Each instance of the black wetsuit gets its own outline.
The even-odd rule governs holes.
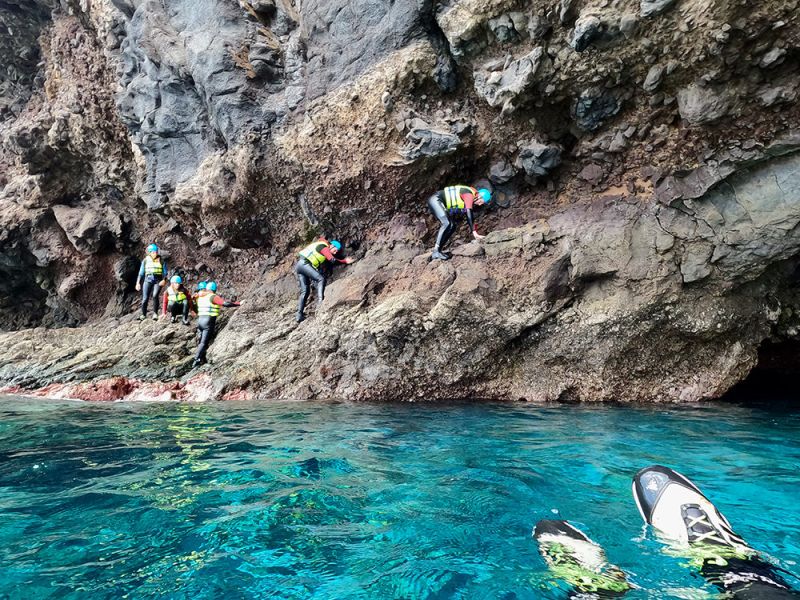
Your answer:
[[[448,211],[445,205],[445,192],[442,190],[431,196],[428,200],[428,205],[431,211],[440,223],[440,228],[437,233],[436,242],[436,248],[441,251],[448,242],[455,230],[459,221],[455,220],[453,216],[465,214],[471,231],[474,230],[474,224],[472,210],[468,208],[460,209],[455,208]]]
[[[310,283],[313,281],[316,287],[317,299],[317,306],[320,306],[324,298],[324,291],[326,282],[326,278],[324,274],[312,266],[310,262],[304,258],[300,258],[296,265],[295,271],[298,282],[300,286],[300,293],[298,305],[297,316],[298,320],[302,319],[304,308],[310,292]]]
[[[148,261],[153,264],[153,259],[147,255],[141,262],[137,281],[141,282],[142,299],[141,304],[141,315],[146,318],[148,300],[152,298],[153,304],[153,314],[158,315],[160,311],[159,298],[162,286],[158,285],[168,277],[168,268],[167,261],[159,256],[158,259],[161,265],[161,273],[157,273],[146,274]]]
[[[154,275],[149,275],[144,278],[142,286],[142,291],[141,314],[146,317],[147,311],[147,304],[149,299],[152,298],[153,306],[153,313],[157,315],[159,314],[159,297],[161,290],[160,282],[162,281],[162,278]]]
[[[705,562],[699,571],[707,581],[715,586],[728,597],[737,600],[770,600],[795,599],[800,598],[800,592],[791,589],[789,585],[778,575],[776,567],[756,556],[746,558],[731,558],[725,559],[725,565],[719,565],[715,559],[711,559]]]
[[[206,353],[214,338],[216,321],[217,317],[213,316],[199,316],[197,324],[197,329],[199,340],[199,344],[195,358],[195,362],[204,362],[206,359]]]
[[[188,320],[189,314],[189,303],[188,298],[186,300],[179,302],[169,301],[167,305],[167,311],[172,317],[176,317],[182,315],[183,320]]]

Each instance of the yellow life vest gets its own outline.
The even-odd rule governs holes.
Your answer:
[[[179,287],[178,290],[173,289],[171,285],[167,289],[168,300],[171,302],[183,302],[186,300],[186,296],[184,292]]]
[[[198,312],[198,316],[204,316],[217,317],[220,313],[220,306],[211,302],[216,295],[213,293],[202,293],[197,297]]]
[[[326,242],[318,241],[310,244],[299,253],[299,255],[309,261],[314,268],[317,268],[327,260],[325,256],[321,252],[321,250],[331,246]]]
[[[145,258],[145,275],[150,275],[159,276],[163,275],[163,267],[160,255],[155,261],[151,256],[147,255]]]
[[[454,209],[461,210],[465,210],[465,205],[464,201],[461,197],[461,193],[468,193],[473,195],[473,197],[477,196],[477,189],[463,185],[456,185],[454,186],[449,186],[444,190],[445,200],[445,209],[450,210]]]

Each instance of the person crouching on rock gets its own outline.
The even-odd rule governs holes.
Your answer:
[[[166,292],[163,296],[162,309],[162,315],[171,314],[170,322],[175,323],[180,314],[182,317],[182,321],[184,325],[189,325],[189,313],[191,306],[192,298],[190,292],[184,287],[182,277],[178,275],[174,275],[170,280],[170,284],[167,288]]]
[[[197,329],[199,336],[199,343],[197,351],[192,367],[192,369],[206,362],[206,353],[213,339],[215,332],[216,319],[220,313],[220,307],[237,307],[241,304],[237,302],[228,301],[216,294],[217,286],[216,282],[211,282],[207,283],[204,289],[199,292],[197,298],[197,304],[198,320]]]
[[[147,313],[147,304],[149,299],[152,298],[153,304],[153,319],[158,320],[159,302],[159,296],[161,288],[165,286],[168,275],[168,270],[166,261],[160,256],[157,244],[151,244],[147,246],[147,256],[142,260],[139,273],[137,278],[136,291],[142,291],[141,314],[139,318],[140,321],[145,320]]]
[[[352,258],[337,259],[336,254],[341,250],[342,244],[336,240],[329,242],[323,238],[319,240],[311,243],[298,253],[299,259],[295,268],[296,275],[300,288],[300,295],[296,319],[298,323],[304,320],[304,308],[310,292],[310,282],[313,281],[316,286],[318,308],[324,299],[324,291],[327,279],[320,269],[327,261],[331,264],[349,264],[353,262]]]
[[[455,230],[457,223],[454,219],[462,214],[466,216],[472,235],[477,241],[486,236],[478,235],[474,222],[473,206],[483,206],[491,201],[491,192],[484,188],[478,189],[463,185],[453,185],[439,191],[428,199],[428,205],[431,211],[439,221],[440,225],[431,259],[448,260],[451,256],[443,251],[446,244]]]

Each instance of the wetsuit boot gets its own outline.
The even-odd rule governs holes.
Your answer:
[[[726,598],[740,600],[800,598],[800,592],[793,591],[777,572],[777,568],[764,560],[731,527],[728,521],[691,481],[682,475],[666,467],[655,465],[638,471],[633,480],[633,494],[642,517],[677,551],[685,555],[705,579],[724,593]]]
[[[445,260],[445,261],[450,259],[449,255],[440,251],[438,247],[435,247],[431,257],[432,260]]]

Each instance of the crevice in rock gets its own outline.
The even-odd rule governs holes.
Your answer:
[[[435,3],[431,0],[426,0],[421,7],[421,24],[426,33],[428,38],[436,52],[437,62],[432,76],[443,93],[452,93],[458,88],[460,81],[457,64],[448,41],[436,18],[435,11]]]
[[[790,340],[775,342],[769,340],[762,343],[758,353],[758,363],[746,378],[731,389],[721,400],[748,406],[795,409],[800,408],[800,387],[796,384],[800,378],[800,340]]]

